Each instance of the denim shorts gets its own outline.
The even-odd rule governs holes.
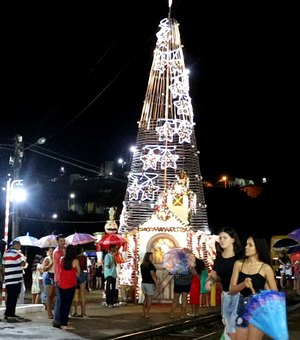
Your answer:
[[[174,292],[178,294],[185,293],[189,293],[191,288],[191,284],[179,285],[174,284]]]
[[[236,327],[246,328],[249,324],[243,317],[245,311],[245,307],[252,297],[250,294],[250,296],[244,297],[241,295],[240,294],[237,311]]]
[[[79,285],[85,282],[87,282],[88,277],[88,273],[86,272],[81,272],[77,277],[77,284],[79,284]]]
[[[47,272],[44,278],[44,281],[45,285],[54,285],[54,273]]]
[[[149,283],[142,283],[142,292],[146,295],[153,296],[154,294],[155,289],[155,287],[156,289],[155,284]]]
[[[226,331],[228,333],[235,333],[236,325],[237,313],[238,303],[239,305],[240,294],[238,294],[230,295],[229,292],[223,291],[221,295],[221,312]]]

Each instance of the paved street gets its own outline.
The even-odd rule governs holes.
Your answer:
[[[27,304],[26,308],[18,307],[18,314],[32,320],[31,322],[12,324],[2,320],[0,323],[0,339],[6,339],[75,339],[112,339],[116,336],[172,323],[184,322],[187,319],[180,319],[178,314],[174,320],[169,320],[170,305],[164,304],[157,304],[153,306],[151,318],[146,319],[141,316],[141,305],[129,304],[114,308],[108,308],[102,305],[103,300],[102,291],[93,291],[87,293],[87,312],[90,318],[84,319],[79,317],[70,319],[70,325],[75,329],[71,331],[65,331],[52,327],[51,320],[47,319],[46,313],[43,305],[33,305]],[[288,315],[289,322],[290,340],[295,340],[300,339],[300,315],[299,300],[295,305],[295,310]],[[214,312],[219,312],[219,307],[201,308],[202,316]],[[4,307],[0,307],[0,318],[3,319],[3,315]],[[26,301],[30,302],[28,294]],[[269,339],[267,336],[263,339]]]

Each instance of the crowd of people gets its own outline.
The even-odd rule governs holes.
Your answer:
[[[292,272],[298,284],[293,287],[299,295],[299,263],[293,263],[288,256],[284,256],[280,259],[282,275],[278,286],[272,265],[269,248],[265,239],[258,235],[250,234],[243,248],[235,229],[225,227],[219,231],[216,246],[216,256],[211,271],[203,260],[196,258],[195,266],[190,267],[186,273],[174,273],[170,274],[174,286],[173,299],[170,308],[170,319],[174,318],[178,306],[180,306],[180,317],[197,316],[201,307],[209,307],[211,302],[210,292],[214,283],[219,282],[222,291],[221,296],[221,313],[223,318],[225,339],[262,339],[264,334],[260,329],[249,323],[245,317],[245,307],[256,293],[266,290],[275,291],[282,290],[291,285]],[[91,263],[81,247],[66,244],[64,235],[57,235],[57,248],[49,248],[45,257],[37,254],[34,259],[31,267],[32,281],[31,289],[32,303],[44,303],[48,318],[53,319],[52,326],[66,330],[73,329],[68,325],[70,315],[75,316],[88,317],[86,310],[86,293],[91,285],[96,289],[105,289],[106,307],[111,308],[116,306],[117,300],[117,267],[116,254],[118,250],[115,245],[111,245],[104,258],[103,264]],[[21,251],[21,243],[15,239],[3,255],[2,262],[3,270],[1,274],[5,281],[7,297],[6,302],[5,319],[13,322],[23,322],[27,320],[15,314],[18,301],[24,302],[24,270],[28,265],[26,257]],[[142,316],[150,319],[153,296],[158,296],[163,288],[156,272],[156,268],[153,262],[154,257],[152,252],[146,252],[140,267],[141,279],[141,290],[143,294],[142,311]],[[192,312],[186,312],[189,305]]]
[[[213,266],[210,271],[203,261],[196,258],[196,266],[190,268],[186,273],[172,273],[174,290],[170,313],[171,320],[175,317],[176,308],[180,305],[180,317],[197,316],[200,307],[210,305],[210,292],[214,284],[219,281],[222,287],[221,302],[221,313],[223,318],[224,328],[223,338],[237,340],[261,340],[264,335],[263,330],[249,322],[245,312],[248,304],[256,294],[267,290],[271,292],[278,292],[278,289],[270,255],[270,250],[265,239],[259,235],[251,234],[247,239],[245,247],[243,247],[238,235],[234,229],[225,227],[218,232],[217,253]],[[141,265],[142,283],[142,291],[144,295],[143,308],[143,317],[150,317],[151,304],[153,296],[159,295],[161,289],[159,280],[156,275],[156,269],[152,262],[153,256],[152,252],[147,252]],[[286,323],[286,315],[278,315],[278,322]],[[192,313],[187,313],[187,307],[190,303]],[[293,264],[295,268],[298,264]]]
[[[74,305],[74,316],[87,317],[86,310],[86,301],[85,296],[87,291],[92,289],[88,287],[95,282],[95,288],[103,289],[104,279],[103,274],[102,265],[96,265],[95,261],[91,261],[83,252],[82,248],[71,245],[66,246],[65,237],[61,234],[57,236],[57,247],[47,249],[46,255],[36,254],[33,259],[31,268],[27,268],[31,271],[31,285],[30,290],[32,298],[31,304],[36,304],[43,303],[49,319],[53,319],[53,326],[68,330],[68,320],[72,305]],[[0,264],[0,276],[1,282],[5,282],[6,292],[6,309],[4,315],[5,319],[9,322],[23,322],[28,320],[16,315],[16,306],[19,304],[24,304],[25,290],[24,274],[28,265],[27,258],[21,251],[21,243],[17,240],[13,240],[1,259]],[[78,301],[81,308],[81,313],[77,316],[77,307]]]

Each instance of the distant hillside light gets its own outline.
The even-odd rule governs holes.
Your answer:
[[[218,181],[220,182],[224,182],[224,188],[228,187],[227,186],[228,180],[227,176],[222,176],[220,180]]]

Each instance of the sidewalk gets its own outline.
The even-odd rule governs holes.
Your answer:
[[[0,322],[0,329],[1,339],[111,339],[119,335],[153,328],[158,326],[179,323],[192,318],[189,317],[180,320],[180,308],[177,309],[177,315],[172,321],[169,317],[170,309],[170,304],[154,304],[151,310],[151,318],[146,318],[142,317],[142,306],[135,304],[123,304],[119,307],[109,308],[103,305],[103,291],[97,290],[87,292],[87,310],[88,318],[76,317],[70,318],[69,325],[75,328],[73,331],[65,331],[52,327],[52,320],[49,320],[43,305],[36,305],[28,304],[17,307],[17,314],[23,315],[32,320],[32,322],[28,323],[9,324],[4,321]],[[219,307],[200,308],[202,316],[219,312]],[[0,318],[3,319],[3,314],[5,307],[0,307]],[[31,297],[30,294],[26,294],[26,301],[30,302]]]

